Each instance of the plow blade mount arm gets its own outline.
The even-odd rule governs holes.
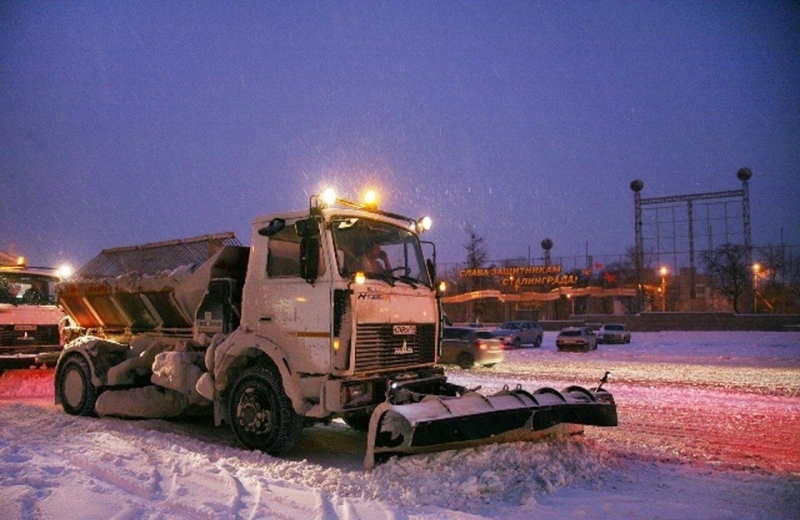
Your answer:
[[[370,420],[365,467],[369,469],[395,455],[447,450],[479,444],[537,439],[551,433],[572,433],[582,431],[582,427],[570,428],[571,425],[617,426],[616,407],[612,395],[604,390],[591,391],[579,386],[571,386],[560,392],[551,388],[542,388],[531,393],[518,388],[512,391],[505,388],[497,394],[486,396],[476,392],[469,392],[457,397],[429,395],[418,402],[396,405],[386,402],[375,408]]]

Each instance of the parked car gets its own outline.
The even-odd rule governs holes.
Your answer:
[[[625,324],[615,323],[609,323],[601,326],[597,333],[597,343],[630,343],[631,335]]]
[[[502,324],[492,332],[494,336],[501,339],[506,347],[517,349],[524,345],[530,345],[536,348],[541,346],[543,335],[543,330],[540,324],[535,321],[509,321]]]
[[[567,327],[560,331],[556,339],[556,346],[558,351],[575,351],[586,352],[597,348],[597,337],[593,330],[587,327]]]
[[[444,327],[443,332],[441,363],[448,364],[455,364],[463,368],[471,368],[476,365],[490,367],[504,359],[504,353],[502,341],[494,337],[490,329],[479,329],[468,327]]]

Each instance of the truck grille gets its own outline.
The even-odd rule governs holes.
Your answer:
[[[416,333],[407,335],[399,334],[394,334],[394,324],[381,324],[358,324],[357,331],[355,366],[356,372],[369,372],[400,369],[434,362],[436,349],[435,324],[416,324]]]
[[[57,325],[16,325],[0,325],[0,355],[19,354],[30,354],[53,350],[60,350],[58,329]]]

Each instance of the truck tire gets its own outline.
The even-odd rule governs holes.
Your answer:
[[[474,363],[474,359],[472,355],[466,352],[462,352],[458,357],[457,362],[458,366],[463,369],[469,369],[473,367]]]
[[[99,394],[97,388],[92,384],[91,371],[88,361],[80,355],[72,355],[63,362],[56,375],[56,390],[57,396],[65,412],[71,415],[82,416],[95,416],[95,404]]]
[[[232,386],[228,401],[228,413],[233,431],[239,442],[247,448],[260,450],[275,456],[283,454],[292,448],[302,432],[301,418],[295,411],[283,388],[280,377],[267,367],[255,366],[244,370],[238,377]]]

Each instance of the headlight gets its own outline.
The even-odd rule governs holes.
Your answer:
[[[360,406],[369,404],[373,402],[373,382],[351,382],[342,387],[342,405],[347,408]]]
[[[421,231],[426,231],[430,229],[432,225],[432,221],[430,217],[429,216],[425,216],[421,218],[420,218],[417,223],[418,226]]]

